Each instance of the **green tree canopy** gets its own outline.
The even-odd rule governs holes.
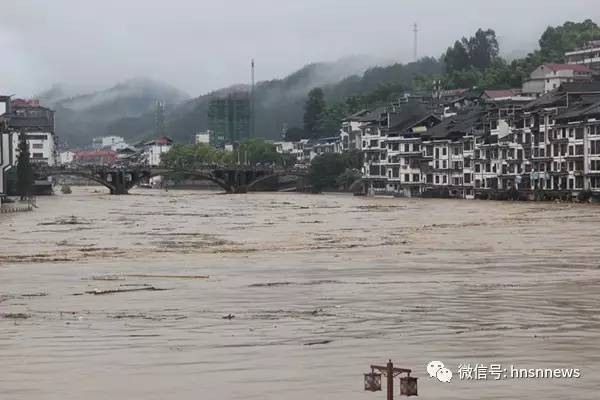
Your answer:
[[[326,104],[324,98],[324,94],[322,88],[314,88],[308,94],[308,98],[305,104],[304,117],[304,130],[313,137],[318,137],[321,126],[320,127],[321,118],[326,109]]]
[[[17,180],[16,185],[17,193],[21,198],[22,200],[31,195],[34,180],[33,169],[30,161],[29,146],[27,142],[27,138],[25,132],[21,132],[19,136],[18,152],[17,157]]]
[[[232,163],[232,156],[231,152],[214,148],[207,144],[203,143],[196,144],[174,144],[169,151],[161,156],[161,167],[183,170],[191,170],[198,169],[207,164],[217,164],[226,165]]]
[[[474,35],[468,39],[464,36],[461,41],[456,41],[453,47],[449,47],[444,57],[447,71],[451,73],[473,69],[481,71],[488,67],[491,63],[493,59],[497,57],[499,53],[499,45],[497,40],[495,31],[491,29],[484,30],[480,28]]]
[[[554,27],[548,27],[539,40],[540,50],[540,54],[543,62],[562,62],[565,52],[571,51],[582,46],[588,41],[600,39],[600,28],[592,20],[588,19],[580,23],[566,22],[562,26]]]
[[[233,161],[236,162],[255,164],[260,163],[281,164],[282,158],[280,154],[276,151],[275,146],[271,143],[259,138],[243,140],[239,145],[238,149],[233,152]]]
[[[336,189],[342,186],[349,186],[348,181],[352,177],[354,177],[360,174],[359,169],[362,165],[362,154],[356,150],[356,152],[336,153],[327,153],[319,155],[312,160],[309,172],[309,181],[315,191],[320,191],[324,189]]]
[[[299,141],[302,139],[307,139],[309,138],[309,134],[303,129],[298,127],[292,127],[287,130],[287,131],[285,135],[285,139],[288,141],[295,141],[293,142]]]

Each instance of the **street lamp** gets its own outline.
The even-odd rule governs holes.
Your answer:
[[[382,374],[387,378],[387,400],[393,400],[394,378],[402,374],[406,374],[406,376],[400,378],[400,396],[417,396],[417,378],[410,376],[411,370],[402,368],[395,368],[391,360],[390,359],[386,366],[371,365],[371,373],[364,373],[365,385],[365,391],[371,391],[373,392],[382,390],[381,381]]]

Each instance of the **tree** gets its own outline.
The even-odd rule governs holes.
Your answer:
[[[339,102],[329,107],[327,107],[321,115],[319,119],[319,128],[318,137],[328,137],[338,135],[341,128],[341,122],[344,117],[348,115],[348,113],[345,102]]]
[[[470,68],[470,61],[468,51],[464,44],[460,41],[456,41],[453,47],[449,48],[443,58],[446,66],[447,71],[450,73],[464,70]],[[463,38],[463,41],[467,40]]]
[[[227,165],[232,163],[232,153],[227,151],[216,149],[205,143],[200,143],[196,144],[174,144],[169,151],[161,156],[161,166],[167,168],[179,170],[192,170],[199,169],[208,164],[212,164]]]
[[[239,161],[243,163],[247,162],[253,165],[260,163],[267,164],[279,164],[283,161],[281,155],[276,151],[275,146],[271,143],[259,138],[243,140],[240,144],[238,149],[234,151],[233,158],[234,162]]]
[[[345,188],[350,186],[360,175],[359,171],[363,164],[361,151],[351,151],[340,154],[338,153],[327,153],[319,155],[312,160],[308,178],[315,191],[320,191],[324,189],[331,188],[337,189],[341,187]]]
[[[348,190],[356,181],[362,177],[360,170],[347,168],[346,170],[336,177],[336,183],[338,187],[344,190]]]
[[[561,26],[555,27],[548,27],[541,37],[539,41],[541,58],[546,62],[562,62],[565,52],[571,51],[582,46],[588,41],[600,39],[600,28],[592,20],[588,19],[581,23],[567,22]]]
[[[491,29],[484,31],[480,29],[476,32],[475,36],[470,38],[467,44],[470,63],[473,67],[479,70],[483,70],[490,66],[493,60],[498,57],[499,51],[499,45],[497,40],[495,31]]]
[[[290,127],[285,134],[285,138],[287,141],[291,141],[295,142],[300,141],[300,140],[309,138],[309,136],[307,132],[303,129],[298,127]]]
[[[34,182],[33,169],[30,161],[29,146],[27,142],[27,138],[25,133],[21,130],[19,137],[17,161],[17,193],[22,200],[31,195],[32,188]]]
[[[305,104],[304,119],[304,130],[312,137],[318,137],[321,128],[320,126],[321,118],[326,109],[326,104],[324,98],[323,90],[320,88],[314,88],[308,94],[308,98]]]
[[[474,35],[468,39],[464,36],[461,41],[456,41],[453,47],[449,48],[443,58],[446,65],[447,72],[452,73],[468,70],[472,68],[481,71],[487,68],[491,63],[499,54],[499,45],[497,40],[495,31],[491,29],[484,30],[480,29]]]
[[[315,191],[320,191],[327,188],[336,188],[337,183],[336,178],[346,170],[346,163],[342,154],[336,153],[326,153],[318,156],[313,159],[310,166],[308,179]]]

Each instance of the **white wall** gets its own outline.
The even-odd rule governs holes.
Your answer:
[[[11,150],[12,141],[10,133],[0,133],[0,194],[4,194],[4,189],[5,184],[4,177],[6,171],[12,166],[13,162],[13,153]]]
[[[146,150],[146,158],[150,166],[159,166],[161,161],[161,155],[166,152],[170,150],[172,146],[170,145],[158,145],[150,145]]]
[[[33,163],[42,163],[51,166],[55,165],[57,161],[56,158],[56,137],[50,132],[27,132],[26,136],[32,138],[27,140],[29,146],[30,158]],[[16,133],[12,135],[13,145],[13,162],[16,162],[18,151],[18,147],[20,139],[20,134]]]
[[[210,134],[208,133],[198,133],[200,134],[196,134],[196,144],[202,143],[207,144],[211,143],[210,142]]]

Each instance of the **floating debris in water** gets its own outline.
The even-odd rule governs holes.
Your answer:
[[[31,316],[29,314],[21,313],[3,313],[5,314],[1,314],[3,318],[8,319],[29,319]]]
[[[314,341],[305,343],[304,345],[307,346],[321,345],[328,344],[332,342],[332,340],[323,340],[321,341]]]
[[[99,295],[103,295],[121,293],[127,292],[148,291],[164,291],[169,289],[158,288],[151,286],[143,287],[124,289],[115,289],[103,290],[97,289],[90,291],[86,291],[85,294]],[[74,295],[80,295],[79,293]]]

